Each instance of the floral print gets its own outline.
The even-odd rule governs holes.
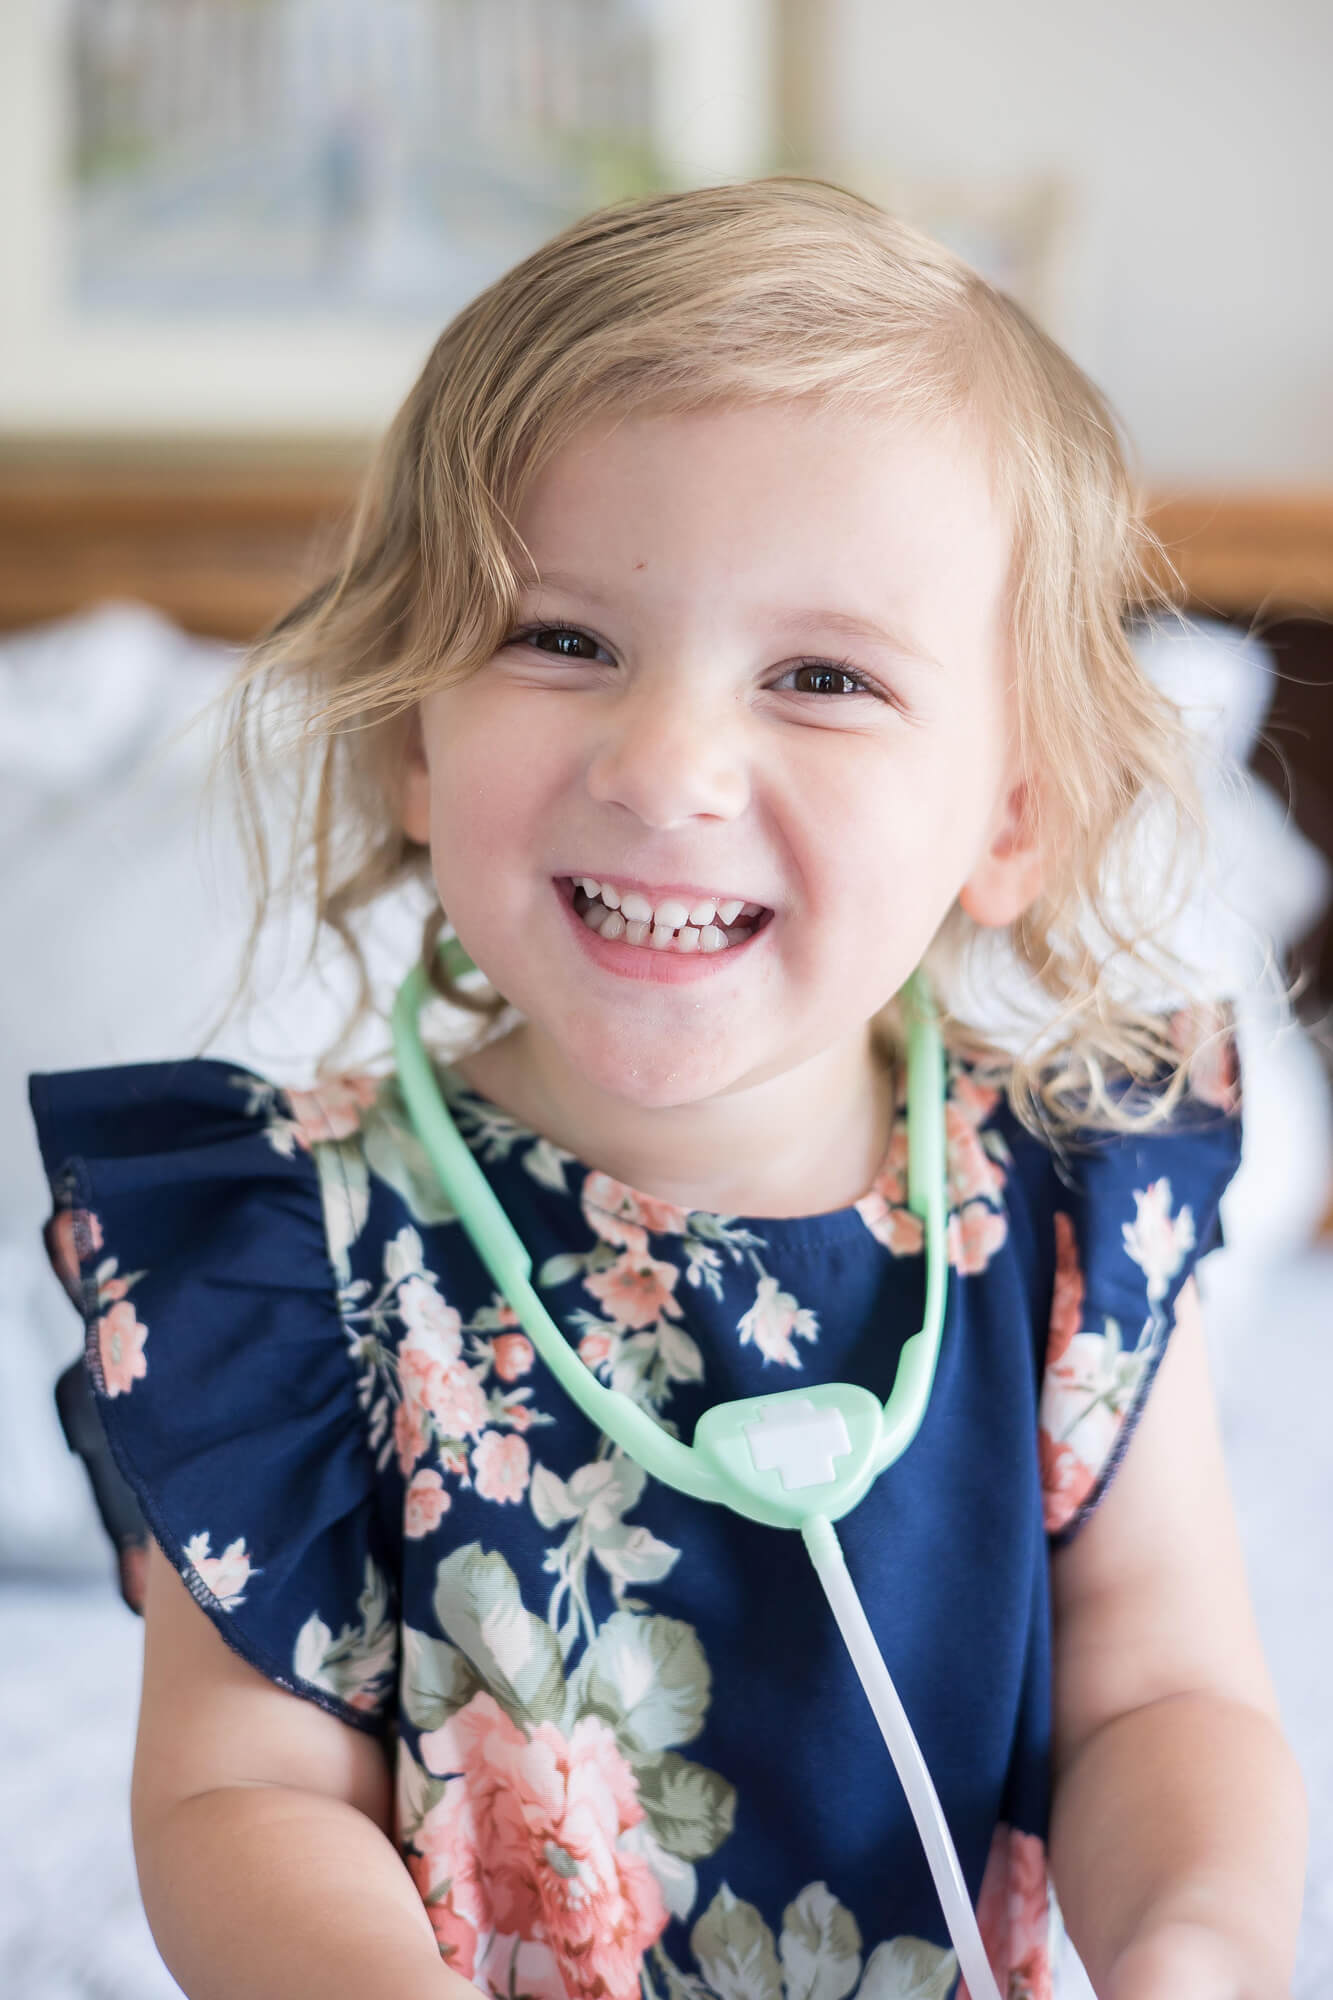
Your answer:
[[[818,1321],[813,1311],[798,1306],[795,1297],[780,1289],[777,1280],[769,1275],[760,1278],[754,1305],[744,1314],[738,1324],[739,1339],[743,1345],[753,1341],[767,1361],[776,1361],[791,1367],[801,1367],[800,1358],[794,1346],[794,1338],[814,1341],[818,1334]]]
[[[975,1912],[986,1953],[1004,2000],[1053,2000],[1051,1934],[1063,1935],[1054,1911],[1043,1843],[1036,1837],[1001,1824],[995,1830]],[[971,2000],[966,1980],[960,1980],[957,2000]]]
[[[438,1527],[451,1502],[440,1473],[432,1468],[421,1468],[412,1475],[406,1491],[404,1509],[404,1533],[414,1539],[421,1539]],[[420,1448],[424,1451],[424,1439]]]
[[[449,1964],[494,1994],[507,1994],[520,1943],[539,1944],[550,1954],[547,1991],[588,1998],[637,1995],[643,1956],[658,1940],[698,1861],[718,1848],[734,1824],[735,1796],[721,1776],[680,1756],[676,1747],[699,1732],[709,1701],[709,1673],[695,1634],[675,1620],[618,1611],[600,1628],[571,1679],[563,1672],[559,1642],[549,1624],[525,1610],[516,1578],[504,1559],[472,1544],[440,1563],[433,1597],[445,1638],[413,1630],[407,1634],[403,1706],[418,1735],[416,1757],[400,1765],[398,1818],[412,1871]]]
[[[244,1537],[232,1541],[218,1557],[210,1556],[210,1536],[208,1532],[197,1532],[184,1545],[184,1556],[192,1578],[224,1611],[232,1612],[244,1602],[244,1592],[253,1572]]]
[[[364,1562],[363,1583],[357,1604],[358,1618],[343,1625],[336,1639],[317,1611],[310,1614],[299,1632],[292,1654],[292,1672],[297,1680],[364,1714],[374,1714],[384,1705],[398,1650],[398,1632],[391,1610],[388,1580],[368,1555]]]
[[[538,1937],[549,1944],[566,1993],[623,2000],[637,1994],[641,1955],[659,1937],[668,1917],[659,1885],[646,1861],[620,1841],[644,1817],[633,1772],[607,1723],[594,1715],[577,1720],[567,1739],[550,1720],[521,1730],[484,1691],[420,1745],[428,1769],[447,1775],[444,1795],[423,1821],[417,1836],[428,1878],[446,1874],[451,1888],[442,1909],[473,1933],[460,1949],[458,1969],[474,1976],[478,1937],[488,1935],[506,1959],[519,1939]]]
[[[797,1543],[665,1490],[572,1410],[517,1314],[472,1252],[409,1124],[395,1077],[350,1077],[291,1094],[223,1064],[136,1072],[130,1103],[158,1087],[163,1145],[158,1184],[137,1160],[126,1178],[68,1145],[53,1166],[52,1256],[81,1301],[103,1420],[197,1600],[260,1671],[391,1744],[396,1776],[395,1834],[447,1964],[499,2000],[966,2000],[933,1898],[908,1887],[920,1866],[904,1805],[856,1726],[862,1708]],[[940,1629],[964,1658],[989,1656],[998,1615],[1021,1624],[1023,1675],[970,1704],[942,1796],[976,1876],[980,1928],[1006,2000],[1051,2000],[1058,1916],[1045,1868],[1049,1607],[1036,1527],[1069,1533],[1097,1499],[1136,1418],[1235,1154],[1233,1132],[1149,1136],[1100,1154],[1075,1192],[1012,1117],[990,1079],[954,1060],[947,1099],[949,1307],[929,1452],[912,1451],[866,1498],[848,1559],[881,1615],[912,1576],[899,1689],[915,1723],[940,1731]],[[454,1119],[531,1249],[534,1287],[585,1366],[683,1439],[712,1404],[806,1381],[891,1379],[898,1349],[880,1330],[918,1320],[922,1228],[907,1204],[906,1124],[900,1119],[871,1192],[837,1215],[770,1221],[682,1209],[585,1166],[443,1074]],[[935,1545],[974,1549],[989,1589],[968,1591],[966,1567],[929,1562]],[[990,1374],[984,1398],[958,1357],[969,1342]],[[193,1186],[173,1146],[211,1157]],[[1014,1476],[1026,1434],[1042,1478]],[[1205,1104],[1229,1090],[1222,1067],[1195,1094]]]
[[[128,1393],[136,1380],[142,1380],[147,1375],[147,1362],[143,1352],[148,1330],[137,1318],[133,1306],[122,1299],[97,1321],[97,1338],[105,1392],[109,1398]]]
[[[283,1093],[285,1113],[277,1107],[276,1094],[269,1100],[268,1137],[277,1152],[289,1155],[296,1146],[310,1152],[318,1144],[346,1139],[360,1129],[365,1111],[376,1102],[380,1080],[366,1075],[343,1075],[310,1090],[289,1090]]]
[[[807,1885],[783,1912],[782,1932],[777,1940],[755,1906],[736,1897],[724,1883],[692,1930],[691,1945],[702,1974],[704,1991],[723,2000],[846,2000],[947,2000],[957,1972],[956,1954],[915,1937],[901,1936],[879,1943],[863,1961],[860,1926],[822,1880]]]
[[[516,1503],[523,1498],[529,1482],[530,1464],[529,1448],[522,1436],[504,1436],[492,1429],[481,1438],[473,1454],[473,1473],[477,1491],[481,1497],[499,1503]]]
[[[1003,1206],[1008,1150],[999,1132],[984,1129],[1000,1102],[999,1091],[982,1083],[956,1061],[950,1065],[945,1116],[948,1219],[945,1245],[949,1264],[961,1276],[980,1275],[1007,1241],[1008,1225]],[[871,1234],[895,1257],[917,1256],[923,1250],[923,1222],[908,1206],[908,1146],[906,1108],[898,1112],[885,1161],[869,1193],[855,1207]]]
[[[1120,1322],[1109,1314],[1085,1314],[1085,1283],[1073,1221],[1066,1212],[1055,1212],[1056,1268],[1039,1417],[1038,1444],[1047,1532],[1057,1533],[1069,1527],[1096,1492],[1114,1461],[1125,1425],[1139,1403],[1169,1330],[1160,1305],[1196,1243],[1192,1209],[1183,1205],[1173,1218],[1171,1182],[1163,1178],[1133,1192],[1135,1219],[1120,1226],[1124,1252],[1143,1271],[1146,1312],[1140,1337],[1127,1345]]]
[[[1172,1196],[1170,1181],[1162,1178],[1134,1195],[1136,1213],[1134,1222],[1121,1225],[1126,1252],[1146,1273],[1148,1300],[1155,1305],[1164,1297],[1169,1283],[1181,1267],[1186,1253],[1194,1247],[1195,1238],[1192,1213],[1188,1207],[1182,1209],[1173,1221],[1171,1217]]]

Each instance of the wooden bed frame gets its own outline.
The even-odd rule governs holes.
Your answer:
[[[107,597],[134,598],[158,607],[187,629],[241,641],[250,639],[291,603],[301,587],[329,565],[370,449],[359,439],[132,440],[44,438],[0,441],[0,627],[8,628],[55,618]],[[1225,616],[1316,620],[1333,617],[1333,494],[1332,490],[1301,493],[1164,492],[1155,499],[1152,517],[1195,606]]]

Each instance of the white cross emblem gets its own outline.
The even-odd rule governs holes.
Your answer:
[[[833,1482],[835,1476],[834,1459],[851,1453],[852,1447],[842,1412],[835,1407],[819,1408],[804,1398],[779,1406],[770,1405],[762,1411],[759,1420],[744,1427],[757,1471],[777,1470],[787,1491]]]

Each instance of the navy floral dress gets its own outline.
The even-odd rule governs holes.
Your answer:
[[[87,1363],[112,1451],[156,1538],[227,1642],[271,1680],[382,1739],[397,1771],[396,1836],[449,1963],[499,2000],[941,2000],[963,1988],[908,1809],[797,1535],[752,1524],[651,1482],[568,1401],[515,1324],[435,1183],[392,1078],[353,1077],[292,1093],[221,1061],[198,1060],[33,1078],[32,1099],[57,1209],[48,1240],[87,1320]],[[1048,1544],[1078,1531],[1125,1449],[1165,1346],[1179,1289],[1217,1232],[1218,1201],[1239,1159],[1232,1072],[1214,1067],[1169,1126],[1143,1138],[1106,1138],[1059,1164],[975,1069],[953,1062],[948,1099],[951,1291],[936,1384],[919,1436],[839,1528],[848,1562],[941,1795],[1002,1992],[1042,2000],[1057,1989],[1062,1927],[1045,1868],[1051,1727]],[[584,1165],[441,1071],[455,1119],[532,1254],[539,1291],[586,1365],[686,1438],[710,1403],[826,1379],[860,1383],[885,1398],[925,1300],[920,1225],[905,1205],[905,1127],[866,1197],[841,1211],[778,1221],[682,1210]]]

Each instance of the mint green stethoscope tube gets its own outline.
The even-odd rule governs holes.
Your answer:
[[[695,1497],[724,1504],[768,1525],[797,1527],[814,1511],[838,1518],[857,1502],[874,1478],[898,1460],[917,1433],[927,1407],[938,1359],[946,1300],[946,1184],[943,1050],[930,997],[919,972],[909,981],[903,995],[908,1024],[908,1206],[924,1225],[926,1296],[922,1329],[904,1342],[891,1394],[881,1413],[879,1437],[859,1485],[835,1507],[780,1512],[739,1488],[695,1449],[672,1437],[630,1398],[601,1384],[572,1350],[531,1284],[531,1257],[447,1110],[419,1031],[419,1010],[432,991],[424,966],[417,965],[404,980],[393,1007],[392,1025],[400,1084],[412,1122],[441,1185],[480,1258],[549,1369],[583,1412],[655,1477]]]

